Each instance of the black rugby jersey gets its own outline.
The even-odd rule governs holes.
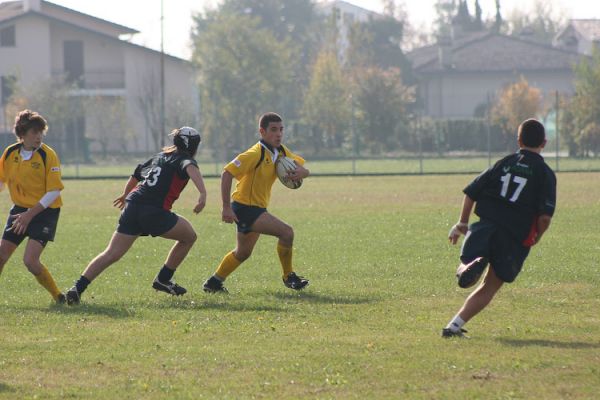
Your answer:
[[[521,149],[518,153],[506,156],[480,175],[462,191],[476,202],[475,213],[482,219],[490,220],[506,228],[519,242],[523,242],[527,237],[538,215],[554,215],[556,199],[556,176],[540,154],[526,150]]]
[[[197,166],[197,162],[192,158],[187,155],[175,152],[171,153],[167,153],[161,152],[156,155],[144,163],[137,166],[132,176],[140,182],[127,196],[127,201],[144,204],[153,205],[167,210],[171,209],[173,203],[177,199],[189,180],[189,177],[185,169],[190,165]]]

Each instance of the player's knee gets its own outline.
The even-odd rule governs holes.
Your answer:
[[[293,244],[294,236],[294,232],[292,227],[288,225],[286,225],[281,234],[279,238],[281,241],[285,243],[290,245]]]
[[[36,271],[39,264],[39,260],[37,257],[26,254],[25,254],[23,258],[23,261],[25,265],[29,271]]]
[[[234,252],[234,256],[239,262],[243,262],[248,259],[251,255],[252,254],[252,250],[251,249],[249,250],[237,250]]]
[[[187,242],[191,245],[197,241],[197,236],[196,232],[192,229],[188,235],[188,237],[186,241]]]
[[[114,263],[118,261],[122,258],[123,254],[110,250],[106,250],[103,255],[103,258],[105,262],[109,263],[109,265]]]

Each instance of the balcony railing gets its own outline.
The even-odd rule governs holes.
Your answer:
[[[74,76],[66,71],[56,70],[51,73],[54,78],[63,78],[66,84],[71,84],[80,89],[125,89],[125,71],[98,70],[91,70],[85,71],[81,76]]]

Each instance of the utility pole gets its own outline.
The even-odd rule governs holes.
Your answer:
[[[164,146],[165,126],[165,72],[164,61],[165,57],[164,48],[164,0],[161,0],[161,14],[160,21],[161,43],[160,66],[160,142],[159,140],[161,150]]]

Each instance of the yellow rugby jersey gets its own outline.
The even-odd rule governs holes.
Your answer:
[[[26,161],[20,156],[21,143],[16,143],[6,148],[0,159],[0,181],[4,182],[9,190],[11,198],[14,204],[21,207],[30,208],[34,207],[47,192],[57,190],[62,190],[64,187],[61,180],[61,171],[59,159],[54,150],[45,144],[35,151],[30,159]],[[62,206],[62,201],[60,195],[50,206],[50,208],[58,208]]]
[[[237,202],[246,205],[267,208],[270,198],[272,185],[277,178],[275,170],[274,159],[274,154],[265,146],[259,142],[246,151],[240,154],[223,168],[233,175],[238,182],[232,195],[232,199]],[[304,165],[305,160],[301,157],[291,152],[286,146],[282,145],[280,149],[276,149],[278,157],[282,157],[284,151],[286,156],[292,158],[300,165]],[[264,148],[264,159],[260,163],[262,148]]]

